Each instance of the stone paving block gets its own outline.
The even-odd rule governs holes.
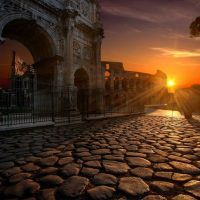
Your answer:
[[[104,160],[103,163],[103,167],[104,167],[106,172],[114,174],[123,174],[127,173],[130,168],[126,163],[114,161],[110,161]]]
[[[29,163],[23,166],[20,167],[26,172],[31,172],[40,170],[40,167],[36,165],[33,163]]]
[[[123,177],[125,178],[121,178],[119,184],[118,189],[130,195],[135,196],[141,195],[146,193],[150,191],[149,187],[141,178],[131,177]]]
[[[128,163],[129,166],[136,166],[143,167],[147,167],[151,166],[151,162],[148,160],[143,158],[137,157],[127,157],[126,159]]]
[[[179,182],[183,182],[188,181],[192,179],[192,176],[188,174],[174,173],[172,177],[172,180]]]
[[[117,183],[117,179],[114,175],[102,173],[98,173],[100,174],[95,175],[93,180],[94,184],[99,185],[116,185]]]
[[[46,167],[50,166],[54,166],[57,161],[58,161],[58,157],[54,156],[50,156],[52,157],[47,157],[40,160],[40,165],[42,166],[46,166]]]
[[[148,179],[152,178],[154,171],[152,169],[148,168],[140,167],[136,167],[138,168],[131,169],[130,172],[131,174],[137,176],[141,178],[145,178]]]
[[[40,192],[40,196],[42,199],[43,200],[56,200],[55,194],[55,192],[56,194],[55,189],[45,189]]]
[[[101,155],[110,154],[110,152],[111,154],[110,149],[96,149],[98,150],[93,150],[90,152],[94,155]]]
[[[62,178],[56,175],[49,175],[45,176],[39,179],[38,181],[42,184],[44,184],[50,186],[56,186],[62,184],[64,181]]]
[[[70,197],[74,198],[79,196],[83,194],[84,192],[85,194],[85,190],[89,183],[89,179],[83,177],[77,176],[73,176],[69,178],[58,188],[58,192],[62,195],[66,197]]]
[[[83,167],[81,171],[82,174],[88,177],[92,177],[97,174],[99,173],[99,169],[90,168],[86,167]]]
[[[116,190],[114,188],[106,186],[98,186],[96,187],[91,189],[87,191],[89,195],[92,198],[90,199],[97,200],[105,200],[110,199],[112,198],[114,193]]]
[[[162,172],[157,172],[153,175],[158,178],[171,180],[172,178],[173,172],[164,172],[160,171]]]
[[[169,182],[161,181],[154,181],[152,182],[151,183],[151,187],[155,190],[162,193],[167,193],[171,192],[174,188],[174,184]]]
[[[153,165],[153,168],[161,171],[169,171],[174,169],[169,165],[170,164],[165,163],[157,163]]]
[[[57,173],[58,169],[59,168],[51,167],[46,167],[48,168],[44,168],[40,170],[39,175],[44,175],[53,174]]]
[[[71,163],[64,166],[64,167],[60,169],[61,173],[65,176],[69,177],[70,176],[75,176],[79,174],[80,170],[80,165],[75,163]]]
[[[2,172],[2,175],[7,177],[7,178],[13,175],[18,174],[23,171],[21,169],[20,167],[12,167],[14,168],[10,168]]]
[[[197,200],[197,199],[191,196],[187,195],[179,194],[181,195],[178,195],[172,198],[172,200]]]
[[[17,132],[9,136],[0,135],[0,199],[19,199],[36,200],[39,196],[45,200],[66,199],[95,199],[126,200],[130,198],[135,199],[154,200],[171,199],[176,200],[185,199],[189,200],[200,199],[199,193],[200,183],[200,163],[199,159],[200,155],[200,129],[197,129],[183,119],[173,119],[166,117],[139,116],[138,118],[130,117],[89,122],[71,127],[60,127],[42,128],[25,133]]]
[[[40,185],[32,180],[31,179],[27,179],[25,180],[24,180],[20,182],[15,185],[11,186],[6,189],[4,193],[6,197],[7,196],[22,197],[23,195],[28,193],[29,194],[33,194],[39,191],[40,187]]]
[[[64,157],[58,160],[58,165],[62,166],[67,164],[73,162],[74,158],[70,157]]]
[[[149,195],[144,198],[141,200],[168,200],[164,197],[159,195]]]
[[[101,164],[98,160],[94,161],[96,160],[92,161],[84,162],[84,166],[85,165],[89,167],[96,168],[101,168]]]
[[[193,195],[198,198],[200,198],[200,181],[192,180],[190,181],[185,184],[184,183],[185,190]]]
[[[184,173],[193,174],[198,174],[200,173],[200,169],[195,166],[194,165],[181,162],[179,162],[173,161],[169,163],[176,169]]]
[[[124,161],[124,155],[115,155],[111,154],[113,155],[105,155],[104,154],[103,159],[109,160],[120,161]]]
[[[18,173],[18,174],[11,176],[9,180],[10,183],[16,183],[22,181],[22,180],[30,178],[32,175],[31,173]]]

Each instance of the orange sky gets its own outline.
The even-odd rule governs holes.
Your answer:
[[[168,55],[164,55],[157,53],[158,54],[153,54],[146,52],[146,54],[140,53],[139,51],[135,53],[131,46],[129,47],[125,47],[123,51],[120,46],[121,51],[115,52],[113,50],[106,47],[106,41],[104,41],[102,59],[104,60],[119,61],[123,62],[126,70],[129,70],[145,72],[153,74],[159,69],[165,72],[167,75],[169,79],[174,79],[178,87],[187,87],[193,84],[200,84],[200,63],[198,59],[192,58],[175,58],[172,56]],[[126,52],[131,52],[127,54]]]
[[[13,50],[16,51],[18,56],[24,59],[27,64],[32,64],[33,62],[33,60],[32,56],[28,50],[20,43],[16,41],[8,40],[4,43],[5,44],[0,45],[0,87],[5,88],[9,87],[10,81],[11,66],[12,60],[12,52]]]
[[[140,71],[150,73],[155,73],[157,69],[164,71],[169,77],[175,79],[176,83],[179,87],[189,86],[193,84],[200,84],[200,39],[194,39],[190,38],[189,28],[190,24],[196,17],[200,15],[200,2],[195,0],[175,0],[171,1],[155,0],[117,0],[113,1],[101,0],[102,10],[102,19],[105,31],[105,39],[103,40],[102,53],[102,60],[119,61],[123,62],[126,69]]]

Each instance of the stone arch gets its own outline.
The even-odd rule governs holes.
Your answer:
[[[92,79],[90,72],[87,68],[88,67],[82,66],[77,67],[79,66],[75,66],[73,70],[72,69],[72,74],[71,72],[69,78],[70,76],[70,84],[76,86],[74,80],[75,75],[79,70],[80,72],[80,70],[85,72],[86,73],[87,73],[89,81],[89,87],[91,87]]]
[[[1,37],[10,39],[15,40],[23,44],[31,53],[33,57],[34,61],[34,65],[36,69],[38,76],[39,82],[48,82],[48,85],[50,80],[53,82],[55,78],[56,74],[57,66],[57,60],[55,63],[55,55],[57,54],[56,43],[54,38],[49,28],[45,27],[44,24],[38,22],[34,20],[32,20],[30,16],[21,14],[10,14],[1,19],[0,20],[1,29],[0,30]]]
[[[15,20],[28,20],[28,21],[36,23],[39,26],[45,31],[51,41],[52,45],[53,47],[54,45],[54,54],[59,54],[59,48],[57,44],[57,37],[58,37],[55,31],[51,27],[40,20],[38,20],[34,19],[31,15],[24,13],[25,14],[19,13],[13,13],[11,14],[7,14],[0,18],[0,36],[2,36],[2,33],[5,26],[9,23]]]
[[[74,84],[77,88],[78,89],[88,89],[89,87],[89,76],[87,72],[84,68],[80,68],[76,70],[74,74]]]

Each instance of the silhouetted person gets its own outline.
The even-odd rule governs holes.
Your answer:
[[[194,102],[195,97],[194,93],[189,89],[181,89],[176,92],[177,103],[180,111],[184,116],[187,120],[191,120],[192,119],[192,115],[195,110],[195,100]]]
[[[187,120],[191,120],[192,118],[193,111],[190,105],[187,105],[187,108],[183,109],[183,112],[184,116]]]

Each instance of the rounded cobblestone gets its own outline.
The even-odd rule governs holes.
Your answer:
[[[184,183],[185,190],[198,198],[200,198],[200,181],[192,180],[190,181],[185,184]]]
[[[95,121],[73,126],[65,127],[42,128],[22,133],[19,131],[8,136],[4,135],[0,135],[0,199],[19,199],[36,200],[37,198],[46,200],[65,199],[95,199],[126,200],[132,198],[147,200],[163,200],[167,199],[180,200],[194,200],[200,198],[200,163],[199,159],[200,155],[200,128],[194,126],[181,118],[176,118],[160,117],[144,116],[132,117],[128,117]]]
[[[84,193],[86,188],[89,183],[89,180],[86,178],[78,176],[73,176],[69,178],[63,183],[62,187],[61,185],[58,190],[63,196],[70,197],[74,198],[79,196]]]
[[[104,160],[103,163],[104,169],[105,167],[106,172],[116,174],[123,174],[127,173],[130,168],[126,163],[114,161],[108,161]]]
[[[90,199],[97,200],[106,200],[112,198],[113,195],[116,190],[114,188],[106,186],[99,186],[94,188],[93,188],[87,191],[89,195],[92,198]]]
[[[150,179],[152,176],[154,172],[153,170],[149,168],[139,167],[137,168],[133,168],[135,169],[130,170],[130,173],[136,176],[143,178]]]
[[[40,185],[32,180],[31,179],[27,179],[25,180],[24,180],[20,182],[15,185],[11,186],[6,189],[4,193],[6,197],[7,196],[22,197],[23,195],[28,193],[29,194],[33,194],[39,191],[40,187]]]
[[[65,181],[60,177],[55,175],[47,175],[47,176],[40,178],[39,181],[42,185],[43,184],[50,186],[54,186],[59,185]]]
[[[113,185],[117,184],[117,178],[114,176],[110,174],[100,173],[96,175],[95,175],[93,180],[94,184],[99,185]]]
[[[174,188],[174,184],[169,182],[161,181],[154,181],[151,183],[151,187],[155,190],[162,193],[166,193],[171,192]]]
[[[119,184],[118,189],[130,195],[135,196],[141,195],[146,193],[150,191],[149,187],[141,178],[129,177],[123,177],[125,178],[121,178]]]

